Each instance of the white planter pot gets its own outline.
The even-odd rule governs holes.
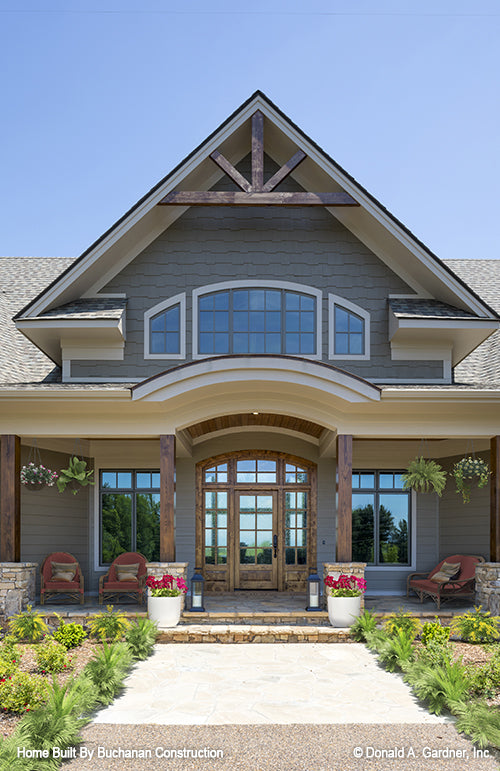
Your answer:
[[[156,597],[148,596],[148,615],[151,620],[157,623],[159,629],[173,627],[179,623],[181,613],[182,595],[174,597]]]
[[[332,626],[337,627],[350,627],[361,613],[361,596],[353,597],[335,597],[327,596],[329,620]]]

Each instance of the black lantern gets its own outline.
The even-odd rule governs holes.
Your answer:
[[[315,569],[311,571],[311,572],[308,578],[308,604],[307,611],[320,611],[320,578]]]
[[[204,594],[204,579],[199,570],[196,568],[191,580],[191,611],[202,612],[206,612],[203,604]]]

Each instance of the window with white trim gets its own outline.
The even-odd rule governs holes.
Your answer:
[[[335,295],[329,293],[329,359],[338,359],[365,360],[370,359],[370,314],[358,305]]]
[[[199,355],[248,354],[286,354],[302,356],[315,356],[317,352],[317,296],[302,292],[276,288],[230,288],[225,290],[205,293],[199,296],[197,310],[198,332],[197,349]]]
[[[146,311],[144,315],[144,358],[181,359],[185,358],[185,292],[160,302]]]

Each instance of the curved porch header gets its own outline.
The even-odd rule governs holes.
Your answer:
[[[338,397],[348,402],[368,402],[380,400],[381,389],[366,380],[329,365],[295,356],[279,355],[250,355],[217,356],[184,364],[147,379],[132,387],[132,400],[157,401],[165,401],[175,396],[218,384],[227,386],[231,381],[235,384],[253,384],[270,382],[296,386],[308,390],[314,390]]]

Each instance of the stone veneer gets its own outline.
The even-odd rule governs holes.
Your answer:
[[[158,579],[162,578],[164,574],[168,574],[178,578],[182,578],[189,587],[187,572],[189,563],[185,562],[151,562],[146,564],[147,571],[147,575],[150,575]],[[183,611],[185,606],[185,595],[182,595],[182,602],[181,606]]]
[[[35,592],[36,572],[38,568],[38,564],[29,562],[5,562],[0,564],[0,616],[6,618],[26,610],[28,604],[35,604]]]
[[[341,563],[335,562],[337,563],[323,563],[323,580],[329,575],[333,575],[336,579],[342,574],[353,575],[364,580],[365,574],[366,563],[355,562]],[[326,607],[327,602],[326,597],[328,597],[323,583],[323,603]],[[361,596],[361,610],[364,611],[364,593]]]
[[[500,563],[488,562],[477,564],[476,569],[476,579],[475,583],[476,597],[476,605],[482,605],[483,610],[490,610],[493,615],[499,615],[500,609]]]

